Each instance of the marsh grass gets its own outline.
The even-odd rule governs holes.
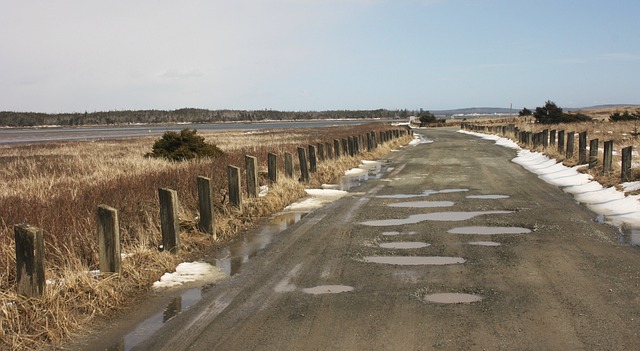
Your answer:
[[[213,159],[197,159],[179,163],[143,157],[150,150],[155,138],[25,145],[0,147],[0,266],[0,349],[24,350],[41,349],[59,345],[84,329],[95,316],[106,316],[131,303],[165,272],[172,271],[179,262],[203,250],[228,243],[242,230],[256,223],[257,219],[273,214],[305,194],[303,184],[284,176],[283,152],[295,154],[296,147],[369,132],[390,129],[387,125],[377,123],[350,127],[304,129],[277,131],[204,133],[205,141],[217,144],[226,154]],[[46,275],[49,282],[43,298],[29,299],[15,294],[15,258],[13,224],[28,223],[44,230]],[[251,155],[259,158],[260,184],[267,184],[266,158],[269,151],[278,154],[279,181],[271,186],[267,196],[253,199],[244,197],[242,213],[227,204],[226,166],[234,165],[244,168],[244,155]],[[96,208],[102,203],[118,209],[123,258],[121,275],[97,275],[89,272],[98,269]],[[181,231],[181,254],[173,255],[157,250],[161,242],[157,189],[163,187],[178,190]],[[354,167],[364,158],[379,158],[389,150],[409,141],[410,136],[381,145],[375,152],[320,163],[308,186],[336,182],[346,169]],[[196,179],[199,175],[212,179],[218,241],[197,230],[197,196]]]

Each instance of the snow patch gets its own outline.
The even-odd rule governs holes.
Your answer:
[[[187,283],[194,282],[212,283],[224,279],[228,277],[222,270],[208,263],[200,262],[183,262],[176,267],[176,271],[172,273],[165,273],[160,279],[160,280],[153,283],[153,288],[158,289],[176,287]]]

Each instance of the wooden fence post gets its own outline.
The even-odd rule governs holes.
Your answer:
[[[322,162],[325,161],[325,157],[324,144],[322,143],[318,143],[317,146],[318,159]]]
[[[557,149],[560,154],[563,154],[565,150],[565,131],[563,130],[559,131],[558,130],[557,139]]]
[[[351,136],[347,138],[348,144],[348,152],[349,156],[354,156],[355,154],[355,147],[353,137],[352,138]]]
[[[276,183],[278,178],[277,171],[277,155],[273,153],[268,153],[268,177],[271,184]],[[285,162],[286,162],[286,152],[285,154]],[[286,163],[285,163],[285,167],[286,167]]]
[[[17,294],[29,297],[40,297],[44,292],[46,284],[44,266],[44,245],[43,232],[41,229],[24,224],[19,224],[14,227],[15,248],[16,256],[16,278]]]
[[[628,147],[622,149],[622,161],[621,176],[621,180],[624,182],[630,181],[631,179],[632,174],[631,170],[632,160],[632,152],[633,148],[632,146],[628,146]]]
[[[228,183],[229,203],[233,206],[237,207],[238,209],[242,210],[242,197],[241,188],[240,169],[237,167],[229,165],[227,169],[228,171]]]
[[[309,181],[309,173],[305,148],[301,147],[297,147],[299,161],[301,176],[300,180],[305,183]]]
[[[332,148],[332,144],[328,142],[326,143],[325,144],[325,149],[326,159],[329,160],[334,158],[334,156]]]
[[[100,272],[107,273],[107,272],[121,274],[121,252],[119,226],[118,215],[116,209],[106,205],[99,205],[97,209],[97,228],[99,248],[99,266]]]
[[[160,210],[161,228],[163,243],[163,249],[172,253],[177,253],[180,248],[180,238],[179,234],[180,230],[178,214],[178,200],[177,193],[175,190],[163,188],[159,188],[158,190],[160,205]]]
[[[285,175],[290,178],[293,178],[293,156],[290,152],[285,152],[284,155],[284,163]]]
[[[259,186],[258,181],[258,169],[257,158],[249,155],[245,155],[246,182],[248,196],[252,198],[258,197],[258,190]]]
[[[573,157],[575,145],[575,132],[568,132],[567,135],[566,154],[566,159],[570,159]]]
[[[343,155],[345,156],[349,156],[349,143],[347,138],[343,138],[341,142],[342,152]]]
[[[590,140],[589,153],[589,160],[588,160],[590,169],[596,167],[596,166],[598,162],[598,157],[599,139],[595,138],[597,139],[594,139]]]
[[[546,149],[548,148],[549,140],[549,129],[544,129],[541,136],[542,140],[542,146],[545,150]]]
[[[607,174],[612,171],[613,149],[613,141],[605,141],[604,144],[603,166],[603,174]]]
[[[587,131],[579,133],[579,151],[578,164],[583,164],[587,163]]]
[[[199,220],[198,227],[201,231],[212,235],[214,240],[217,239],[216,233],[214,209],[211,187],[211,179],[204,177],[198,177],[197,180],[198,197],[199,211]]]
[[[556,138],[557,132],[555,129],[550,131],[549,140],[549,144],[552,146],[557,147],[556,142]]]
[[[308,149],[310,170],[311,173],[316,173],[317,171],[317,162],[316,151],[316,147],[312,145],[308,145]]]

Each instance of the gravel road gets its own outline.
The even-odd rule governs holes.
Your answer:
[[[346,197],[312,213],[277,236],[273,243],[244,265],[241,272],[207,290],[200,302],[167,322],[153,337],[138,345],[137,350],[639,350],[640,298],[640,250],[620,242],[618,229],[596,222],[596,215],[574,201],[571,196],[544,182],[511,161],[516,151],[449,129],[422,130],[432,142],[389,154],[393,169],[382,178],[368,181]]]

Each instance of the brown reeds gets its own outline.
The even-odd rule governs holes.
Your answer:
[[[282,159],[283,152],[294,153],[298,145],[332,142],[336,138],[390,129],[387,125],[378,123],[357,126],[273,131],[206,133],[204,138],[224,150],[226,155],[213,159],[201,159],[178,163],[143,157],[150,150],[155,138],[84,142],[2,146],[0,160],[0,282],[0,349],[24,350],[39,349],[61,344],[83,329],[91,318],[107,315],[132,302],[130,296],[141,296],[164,272],[171,271],[185,257],[232,240],[237,232],[254,224],[257,219],[277,212],[304,194],[304,187],[297,180],[284,177],[284,161],[278,161],[280,177],[265,197],[245,199],[242,213],[227,205],[226,165],[243,166],[245,154],[259,158],[259,184],[267,184],[267,153],[272,152]],[[15,255],[13,237],[13,224],[26,223],[44,229],[47,287],[42,298],[28,299],[15,294]],[[102,203],[118,209],[123,258],[121,275],[102,276],[93,271],[98,269],[96,208]],[[182,233],[181,254],[177,256],[156,249],[161,243],[157,190],[160,186],[178,191]],[[363,158],[379,158],[392,147],[409,141],[396,139],[370,153],[321,162],[309,185],[336,182],[346,169],[353,167]],[[218,241],[197,231],[197,194],[196,179],[200,175],[212,180]]]

